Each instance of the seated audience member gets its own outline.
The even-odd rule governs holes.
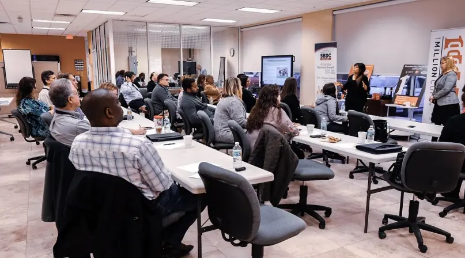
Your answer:
[[[16,99],[17,109],[25,118],[27,122],[30,126],[32,131],[32,136],[37,137],[47,137],[49,134],[49,130],[48,125],[41,119],[40,115],[46,112],[54,113],[53,104],[49,105],[39,100],[34,99],[33,95],[33,91],[36,85],[36,80],[30,77],[23,77],[20,81],[17,90],[16,95]],[[47,96],[48,98],[48,91]]]
[[[122,84],[125,82],[125,70],[121,70],[117,73],[116,82],[116,86],[120,89]]]
[[[207,75],[205,81],[205,86],[204,91],[206,95],[209,100],[209,102],[211,98],[213,100],[213,104],[217,104],[221,97],[221,93],[214,83],[214,81],[213,76],[209,75]]]
[[[231,77],[227,79],[223,91],[223,97],[218,104],[215,111],[214,120],[215,139],[219,142],[223,142],[234,143],[234,138],[232,133],[228,125],[228,121],[231,120],[237,121],[236,122],[245,129],[247,123],[246,116],[246,111],[244,106],[242,102],[242,89],[238,78]]]
[[[252,92],[248,90],[248,89],[250,85],[250,80],[248,76],[244,74],[240,74],[237,76],[241,82],[242,88],[242,99],[246,107],[246,112],[250,113],[253,107],[256,103],[256,99]]]
[[[293,122],[298,123],[300,122],[301,114],[300,106],[300,102],[297,96],[297,81],[294,77],[290,77],[285,80],[285,81],[281,94],[281,101],[289,106],[293,117]]]
[[[196,97],[198,89],[195,79],[191,78],[184,78],[182,82],[183,91],[183,95],[180,106],[189,120],[192,126],[197,128],[201,127],[201,122],[200,118],[197,114],[197,111],[202,110],[211,118],[213,118],[213,114],[208,108],[207,104],[203,103]]]
[[[70,80],[73,85],[77,90],[78,88],[77,81],[74,76],[73,74],[69,73],[60,73],[57,78],[58,79],[64,79],[62,78]]]
[[[276,128],[282,133],[290,139],[299,133],[298,128],[294,126],[292,122],[280,106],[280,102],[279,87],[276,85],[270,85],[262,88],[259,94],[259,97],[248,118],[246,127],[248,140],[249,140],[252,152],[258,136],[264,124],[270,124]]]
[[[43,87],[39,94],[38,99],[49,106],[51,106],[53,105],[49,97],[50,84],[56,79],[56,77],[53,71],[48,70],[41,73],[41,79],[43,83]]]
[[[145,73],[140,73],[138,77],[135,78],[134,83],[136,86],[140,88],[145,86]]]
[[[206,78],[206,76],[202,74],[198,76],[197,81],[197,85],[199,89],[198,93],[198,97],[201,97],[200,94],[202,92],[205,90]]]
[[[157,84],[152,93],[152,94],[151,98],[153,103],[155,114],[161,114],[165,108],[164,107],[164,101],[167,99],[173,100],[177,106],[178,99],[175,98],[170,92],[167,87],[169,87],[169,78],[167,74],[162,73],[158,75],[157,80]]]
[[[77,111],[80,106],[80,101],[78,93],[71,81],[66,78],[61,78],[52,82],[49,94],[52,102],[55,107],[55,113],[52,121],[50,125],[50,132],[54,139],[61,143],[70,147],[76,136],[90,130],[90,124],[83,114],[82,114]]]
[[[117,127],[123,118],[123,112],[116,96],[105,89],[97,89],[87,94],[83,100],[83,110],[90,122],[91,130],[76,137],[71,147],[69,159],[78,170],[102,173],[121,177],[137,187],[146,198],[152,202],[153,208],[163,217],[178,211],[185,211],[185,215],[176,222],[164,229],[163,234],[164,249],[161,257],[182,257],[186,255],[193,249],[193,245],[185,245],[181,242],[190,226],[195,222],[197,215],[197,197],[186,190],[174,183],[170,173],[165,166],[153,144],[143,137],[134,136],[126,129]]]
[[[150,80],[147,85],[147,92],[152,92],[156,86],[156,84],[158,73],[157,75],[154,71],[150,76]]]
[[[323,86],[323,95],[318,96],[315,109],[321,117],[326,119],[327,125],[327,130],[334,132],[347,133],[348,128],[347,123],[347,117],[339,114],[339,108],[338,103],[336,97],[336,87],[334,83],[329,83]],[[341,124],[336,122],[344,122]]]
[[[442,131],[441,135],[439,139],[440,142],[447,142],[460,143],[465,145],[465,113],[457,115],[449,119]],[[462,183],[463,179],[459,179],[459,181],[456,187],[452,192],[443,194],[442,195],[446,197],[455,198],[459,198]],[[462,93],[461,100],[464,106],[465,104],[465,93]]]
[[[125,80],[126,80],[121,86],[121,94],[123,95],[124,99],[130,108],[146,113],[147,111],[145,105],[145,103],[143,97],[138,88],[133,84],[135,76],[134,72],[129,71],[125,73]]]

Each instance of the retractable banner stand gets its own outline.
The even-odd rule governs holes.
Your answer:
[[[320,93],[324,85],[328,83],[335,83],[337,80],[337,42],[328,42],[326,43],[316,43],[315,46],[315,92],[317,96]]]
[[[460,95],[465,83],[465,66],[464,62],[465,48],[464,42],[465,36],[465,28],[461,28],[459,29],[454,29],[434,31],[431,34],[427,77],[424,96],[423,123],[431,123],[431,117],[434,104],[430,103],[429,100],[434,89],[435,81],[441,76],[440,59],[444,56],[452,56],[459,71],[457,74],[458,80],[456,85],[457,87],[456,93]]]
[[[427,67],[426,65],[417,65],[405,64],[400,76],[399,81],[395,89],[394,98],[394,103],[399,105],[403,105],[408,102],[412,106],[416,107],[420,107],[421,100],[424,93],[425,89],[424,85],[426,81]]]

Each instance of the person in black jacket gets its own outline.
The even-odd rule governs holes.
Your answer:
[[[138,77],[135,78],[134,83],[138,88],[144,87],[145,85],[145,73],[140,73]]]
[[[242,99],[246,107],[246,112],[250,114],[251,110],[256,103],[256,99],[252,93],[252,92],[248,90],[248,88],[250,85],[250,81],[247,75],[243,74],[239,74],[237,77],[240,79],[242,87],[243,87],[242,91],[243,91]]]
[[[285,81],[281,94],[281,102],[285,103],[286,104],[290,107],[293,118],[293,122],[298,123],[299,123],[300,117],[301,117],[300,102],[296,94],[297,94],[297,81],[294,77],[290,77],[285,80]]]
[[[343,86],[342,90],[347,92],[345,104],[345,108],[347,111],[352,110],[360,112],[363,112],[364,107],[367,101],[367,97],[370,90],[370,86],[368,77],[364,74],[366,70],[366,66],[362,63],[356,63],[353,68],[353,74],[349,76],[348,80]]]
[[[152,74],[151,72],[149,83],[148,81],[147,88],[147,92],[152,92],[156,86],[156,84],[158,74],[154,72]]]

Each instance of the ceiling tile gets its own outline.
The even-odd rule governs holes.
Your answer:
[[[87,2],[75,1],[60,1],[56,9],[56,13],[61,14],[73,14],[75,15],[79,14],[82,10],[86,3]]]

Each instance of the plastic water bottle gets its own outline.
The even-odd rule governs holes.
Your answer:
[[[242,167],[242,149],[239,144],[239,142],[235,142],[235,146],[234,146],[232,151],[233,161],[233,166],[235,169],[238,168]]]
[[[320,129],[322,132],[323,133],[327,131],[327,122],[325,117],[323,117],[322,116]]]
[[[169,119],[166,115],[164,118],[164,129],[165,133],[169,132],[171,129],[171,124]]]
[[[375,138],[375,131],[373,126],[370,126],[370,127],[367,132],[367,143],[373,143]]]
[[[127,120],[133,120],[133,117],[132,112],[133,111],[129,110],[127,112]]]

